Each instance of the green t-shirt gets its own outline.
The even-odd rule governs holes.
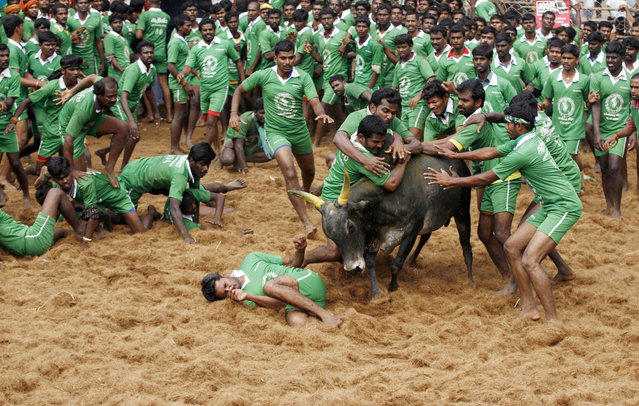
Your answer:
[[[457,107],[458,101],[456,98],[450,97],[445,111],[442,117],[436,116],[434,112],[431,111],[426,118],[424,132],[424,140],[435,140],[455,133],[457,128],[463,125],[465,118],[462,114],[459,113]]]
[[[547,57],[545,56],[531,65],[530,66],[530,75],[534,88],[543,91],[543,88],[550,77],[552,73],[556,72],[557,70],[561,69],[561,64],[555,68],[551,68],[550,63]],[[543,97],[541,95],[538,101],[543,101]]]
[[[349,114],[353,112],[358,110],[365,109],[369,103],[365,100],[361,98],[362,94],[367,91],[371,93],[374,92],[367,87],[358,83],[346,83],[345,86],[344,102],[344,106]]]
[[[180,73],[184,67],[190,50],[189,45],[185,38],[174,32],[168,44],[167,55],[167,63],[171,63],[175,64],[176,70]],[[171,89],[176,90],[182,87],[170,73],[168,81]]]
[[[475,12],[476,16],[483,18],[487,22],[489,22],[491,17],[496,14],[498,14],[498,10],[495,4],[488,0],[481,0],[476,3],[476,8]]]
[[[426,58],[429,64],[435,73],[438,74],[440,70],[441,64],[445,61],[449,51],[451,50],[450,46],[446,45],[446,47],[442,53],[437,56],[434,50]]]
[[[14,255],[18,256],[25,255],[26,251],[25,238],[28,228],[28,226],[14,220],[11,216],[0,209],[0,248]]]
[[[342,44],[342,40],[346,37],[346,31],[341,31],[336,26],[327,38],[324,32],[316,34],[315,38],[317,46],[323,62],[323,76],[327,87],[328,85],[328,80],[333,76],[339,74],[347,77],[348,71],[348,61],[346,55],[342,56],[339,52],[339,48]]]
[[[257,252],[253,252],[246,256],[240,266],[240,270],[233,271],[231,276],[236,277],[245,276],[245,282],[241,289],[248,293],[258,296],[265,296],[263,289],[264,285],[270,280],[283,275],[288,275],[298,280],[311,274],[311,270],[288,267],[283,265],[283,260],[281,256],[274,255]],[[255,303],[246,299],[243,303],[251,308],[255,307]]]
[[[496,147],[493,126],[492,124],[486,123],[482,128],[480,132],[477,132],[478,125],[474,124],[464,127],[457,132],[449,141],[456,147],[458,151],[476,150],[481,148],[490,147]],[[474,175],[490,169],[495,165],[490,163],[499,159],[498,158],[494,160],[477,162],[471,165],[472,173]]]
[[[35,34],[35,30],[34,21],[30,18],[25,16],[23,20],[23,41],[28,41]]]
[[[24,47],[20,44],[11,39],[8,39],[7,45],[9,49],[10,59],[9,68],[19,74],[20,77],[23,77],[28,67],[28,59]],[[20,91],[20,100],[27,96],[27,88],[21,86]],[[16,101],[19,103],[21,100]]]
[[[105,56],[107,59],[112,55],[122,69],[126,69],[131,62],[131,50],[128,41],[123,35],[119,34],[114,31],[110,31],[103,39],[104,51]],[[108,72],[110,77],[117,77],[122,74],[118,70],[116,74],[116,69],[112,67],[111,63],[108,63]]]
[[[65,103],[60,113],[59,118],[60,135],[64,138],[67,133],[74,139],[74,151],[81,151],[86,135],[90,128],[94,126],[99,119],[106,114],[106,110],[102,110],[98,108],[97,97],[94,93],[92,87],[82,91]]]
[[[374,71],[381,72],[381,68],[385,57],[382,45],[377,42],[370,35],[361,45],[358,36],[355,37],[355,51],[356,55],[355,60],[355,68],[353,78],[353,82],[369,87],[371,77]],[[378,78],[378,83],[374,86],[378,88],[381,82]]]
[[[532,191],[541,202],[545,211],[550,212],[557,211],[562,212],[581,212],[583,206],[573,187],[565,176],[559,169],[543,141],[535,136],[533,131],[498,147],[498,153],[505,158],[492,170],[502,181],[516,171],[520,171]]]
[[[418,34],[413,38],[413,50],[419,55],[425,58],[427,58],[434,50],[431,44],[430,35],[419,30]]]
[[[330,202],[334,201],[339,197],[344,181],[344,170],[348,173],[351,185],[364,177],[369,178],[375,185],[382,186],[387,182],[390,177],[390,172],[386,172],[379,176],[368,170],[362,164],[347,156],[342,151],[338,150],[334,161],[324,182],[321,196],[323,200]],[[358,143],[356,147],[363,155],[370,157],[375,156]]]
[[[351,137],[356,136],[359,125],[365,117],[371,114],[368,108],[365,108],[349,114],[338,130],[345,132]],[[389,133],[396,132],[404,139],[412,136],[412,135],[404,123],[398,118],[395,116],[388,127]]]
[[[128,45],[130,46],[133,44],[135,37],[136,25],[129,21],[127,19],[123,24],[122,30],[121,32],[122,36],[126,39]],[[111,31],[110,27],[107,20],[108,31],[103,28],[103,32],[107,33]]]
[[[39,44],[36,38],[32,38],[23,44],[26,53],[28,57],[35,54],[36,53],[40,50],[39,45]]]
[[[238,38],[234,38],[229,29],[228,31],[226,40],[231,43],[231,44],[237,52],[240,58],[246,53],[246,39],[244,35],[241,31],[238,31]],[[236,66],[234,61],[230,59],[228,60],[229,74],[229,80],[230,84],[237,85],[239,82],[239,73]]]
[[[383,32],[377,29],[373,31],[371,26],[371,35],[374,39],[381,38],[387,48],[394,52],[396,48],[394,41],[395,37],[399,35],[407,32],[405,28],[401,26],[395,27],[391,24],[390,24],[386,31]],[[395,66],[387,57],[384,52],[380,76],[378,83],[380,87],[392,87],[393,73]]]
[[[485,102],[482,111],[486,113],[497,112],[503,112],[509,105],[512,98],[516,96],[517,93],[508,80],[491,72],[486,81],[482,82],[485,92]],[[502,139],[506,142],[509,138],[505,127],[505,123],[497,123],[493,125],[494,132],[498,134],[498,138]]]
[[[256,19],[249,23],[244,31],[247,41],[247,50],[246,69],[248,70],[255,60],[260,49],[260,45],[259,38],[260,34],[266,27],[266,25],[262,19],[258,16]]]
[[[597,56],[593,59],[590,58],[590,53],[581,56],[580,59],[579,69],[581,73],[583,73],[588,76],[592,76],[599,73],[603,72],[606,67],[606,59],[604,50],[602,49]]]
[[[265,129],[267,133],[271,132],[290,135],[295,134],[308,134],[308,130],[303,113],[303,100],[305,96],[308,100],[318,97],[314,84],[310,76],[304,72],[293,68],[290,75],[287,79],[283,79],[278,75],[276,66],[255,72],[242,83],[243,90],[248,91],[261,86],[265,110]]]
[[[573,186],[578,194],[581,188],[581,175],[579,167],[575,161],[571,158],[566,145],[561,139],[559,134],[555,131],[552,120],[543,112],[539,112],[536,120],[535,131],[535,135],[543,141],[548,149],[557,166]]]
[[[71,189],[67,192],[65,191],[71,198],[78,202],[83,204],[85,208],[88,208],[99,205],[103,202],[112,198],[113,190],[118,191],[111,184],[107,176],[98,172],[87,172],[84,177],[84,179],[75,180]],[[53,187],[57,186],[54,182]]]
[[[147,11],[141,13],[138,19],[136,29],[143,31],[143,39],[154,43],[155,47],[154,51],[155,55],[155,62],[166,61],[166,40],[170,18],[168,14],[157,8],[152,7]]]
[[[244,122],[239,124],[240,128],[239,131],[229,127],[224,141],[229,141],[238,138],[245,139],[244,150],[251,150],[258,146],[260,135],[258,125],[253,116],[253,111],[248,111],[243,113],[240,117]]]
[[[119,96],[121,97],[122,92],[128,92],[128,101],[131,112],[134,113],[136,107],[147,88],[155,83],[155,77],[156,71],[153,65],[148,69],[139,58],[136,62],[131,64],[125,69],[119,81],[118,92]]]
[[[528,64],[533,64],[537,61],[543,58],[545,54],[547,40],[535,33],[535,37],[532,42],[528,41],[525,36],[523,36],[515,41],[513,45],[513,48],[519,57],[524,60]]]
[[[46,60],[42,62],[41,55],[41,51],[29,57],[28,58],[28,71],[32,74],[34,78],[40,81],[48,81],[48,77],[55,71],[60,70],[60,63],[61,57],[55,53]]]
[[[609,70],[606,68],[601,75],[592,75],[590,79],[590,91],[598,91],[601,106],[600,133],[605,141],[616,132],[620,131],[626,124],[628,120],[630,108],[630,80],[623,68],[616,78],[613,78]]]
[[[409,101],[421,91],[428,79],[435,76],[435,74],[426,60],[426,59],[413,52],[411,58],[405,62],[399,61],[395,68],[395,73],[392,86],[399,89],[399,92],[402,99],[402,107],[407,109]],[[420,100],[419,105],[425,105],[424,101]]]
[[[563,69],[557,69],[550,77],[543,88],[542,97],[552,99],[553,111],[552,119],[554,127],[561,136],[561,140],[576,140],[585,138],[585,114],[584,103],[588,100],[588,96],[590,89],[590,80],[588,76],[581,74],[576,70],[571,83],[567,85],[562,79]]]
[[[276,44],[281,41],[285,39],[288,32],[288,30],[281,26],[279,27],[277,32],[273,31],[270,26],[266,26],[259,34],[258,40],[262,55],[259,65],[259,69],[265,69],[271,67],[275,65],[273,59],[269,60],[264,57],[264,54],[273,51]]]
[[[524,82],[528,82],[529,77],[530,77],[528,65],[520,58],[511,55],[511,60],[508,66],[501,64],[498,57],[493,58],[493,62],[491,68],[492,72],[507,79],[515,89],[517,93],[523,92]]]
[[[307,42],[312,45],[314,44],[314,38],[310,27],[307,26],[300,30],[297,34],[295,41],[296,48],[296,52],[300,54],[302,58],[300,62],[296,67],[300,70],[305,72],[312,77],[316,66],[316,62],[311,55],[307,53],[305,49],[305,45]]]
[[[0,100],[4,100],[7,98],[14,98],[13,106],[7,111],[0,111],[0,128],[4,128],[9,124],[9,120],[15,110],[18,99],[21,96],[20,75],[12,69],[8,68],[1,72],[0,73]]]
[[[85,29],[80,35],[81,41],[77,43],[72,43],[72,52],[74,55],[82,57],[86,62],[93,63],[94,47],[97,38],[101,38],[103,34],[102,27],[102,20],[100,15],[95,13],[88,13],[86,18],[83,22],[80,18],[79,13],[76,13],[73,17],[69,17],[67,23],[70,32],[74,32],[81,27],[85,27]]]
[[[71,51],[72,42],[70,33],[67,27],[59,24],[55,21],[51,21],[50,31],[55,34],[61,39],[60,54],[61,56],[65,56],[71,54],[72,50]]]
[[[453,57],[452,48],[440,61],[440,66],[437,72],[437,79],[444,81],[452,81],[456,86],[469,79],[476,77],[476,73],[471,52],[465,46],[463,55],[458,58]]]
[[[194,47],[190,51],[185,64],[200,72],[202,86],[207,88],[208,90],[215,91],[226,88],[229,84],[230,77],[229,68],[229,60],[235,62],[240,59],[238,52],[235,49],[232,42],[220,39],[216,37],[208,44],[202,40]]]
[[[42,137],[59,137],[59,119],[60,113],[64,105],[58,103],[54,100],[59,97],[57,92],[66,90],[67,88],[63,77],[58,78],[60,79],[49,81],[46,85],[35,91],[29,94],[29,98],[33,104],[38,122],[38,124],[43,126],[45,133]]]
[[[191,188],[195,189],[199,188],[199,179],[195,179],[191,171],[187,155],[164,155],[154,157],[137,159],[127,164],[120,175],[120,180],[124,185],[125,188],[131,189],[138,194],[152,193],[153,194],[165,194],[170,198],[174,198],[181,201],[184,192],[187,188]]]

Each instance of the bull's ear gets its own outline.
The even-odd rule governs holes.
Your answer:
[[[348,203],[348,210],[351,211],[358,211],[363,209],[369,202],[367,201],[358,201],[360,202],[352,203]]]

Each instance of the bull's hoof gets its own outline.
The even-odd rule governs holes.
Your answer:
[[[468,286],[471,289],[475,289],[475,286],[474,281],[470,280],[469,279]]]
[[[389,285],[388,290],[392,292],[392,291],[396,291],[398,288],[398,283],[396,281],[392,281]]]
[[[410,258],[405,262],[404,266],[407,268],[413,269],[417,267],[416,260],[412,258]]]

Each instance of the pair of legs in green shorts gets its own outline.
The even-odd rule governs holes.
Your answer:
[[[44,212],[40,212],[33,225],[27,229],[25,237],[25,244],[24,255],[40,256],[50,249],[54,242],[54,234],[56,221],[45,213]]]
[[[492,184],[485,187],[479,211],[492,214],[503,212],[514,214],[516,209],[517,197],[521,187],[521,178],[518,179],[506,180],[502,182]]]
[[[265,153],[269,159],[273,158],[278,149],[285,146],[289,146],[291,149],[294,155],[299,156],[308,155],[314,152],[310,136],[310,134],[305,126],[302,132],[295,134],[285,134],[279,131],[275,130],[269,128],[265,129],[265,143],[263,146]]]
[[[423,130],[428,113],[428,109],[424,102],[420,102],[413,108],[406,106],[402,107],[402,113],[401,119],[409,129],[412,128],[416,128],[420,130]]]

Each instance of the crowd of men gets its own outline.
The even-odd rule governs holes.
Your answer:
[[[446,187],[476,187],[479,213],[478,235],[499,272],[509,280],[502,293],[522,295],[522,316],[539,320],[534,294],[539,298],[548,320],[557,319],[549,281],[540,263],[548,255],[557,267],[556,281],[571,280],[576,276],[555,247],[580,216],[583,166],[580,155],[594,153],[606,201],[605,215],[620,218],[622,193],[627,182],[626,152],[635,147],[639,100],[639,25],[626,7],[632,35],[622,38],[609,21],[582,23],[580,5],[574,6],[573,25],[555,27],[556,14],[545,11],[538,29],[535,15],[509,10],[498,0],[447,1],[407,0],[402,3],[360,0],[261,0],[244,3],[183,1],[181,14],[170,17],[154,0],[102,1],[9,0],[3,11],[0,35],[0,153],[8,157],[0,168],[0,206],[9,200],[3,190],[19,185],[26,207],[32,207],[31,186],[42,209],[30,228],[0,210],[0,247],[15,255],[42,255],[58,239],[74,232],[55,226],[61,214],[86,246],[97,231],[122,221],[135,233],[144,232],[160,217],[173,224],[186,243],[194,243],[190,229],[221,224],[225,193],[246,187],[242,178],[225,185],[199,183],[212,165],[249,174],[249,162],[277,161],[288,189],[320,194],[325,202],[338,202],[342,185],[366,178],[391,193],[399,185],[412,155],[425,154],[468,160],[473,176],[463,178],[446,171],[424,173],[425,180]],[[324,310],[325,288],[319,275],[301,268],[310,263],[341,260],[334,241],[306,253],[306,240],[317,232],[303,200],[291,193],[288,197],[302,224],[305,237],[296,237],[293,259],[253,252],[232,275],[210,274],[201,283],[208,300],[227,298],[277,309],[287,304],[287,322],[297,326],[317,318],[336,326],[342,318]],[[130,160],[140,137],[138,120],[170,126],[169,155]],[[329,176],[316,185],[314,149],[327,134],[338,150],[327,157]],[[523,182],[536,194],[519,226],[511,233],[517,198]],[[136,213],[139,199],[146,193],[167,195],[163,216],[151,205],[144,215]],[[110,136],[110,146],[93,151],[88,137]],[[205,142],[192,143],[197,125],[205,124]],[[92,171],[96,157],[104,166],[103,172]],[[38,176],[32,186],[27,175]],[[389,166],[385,153],[395,160]]]

